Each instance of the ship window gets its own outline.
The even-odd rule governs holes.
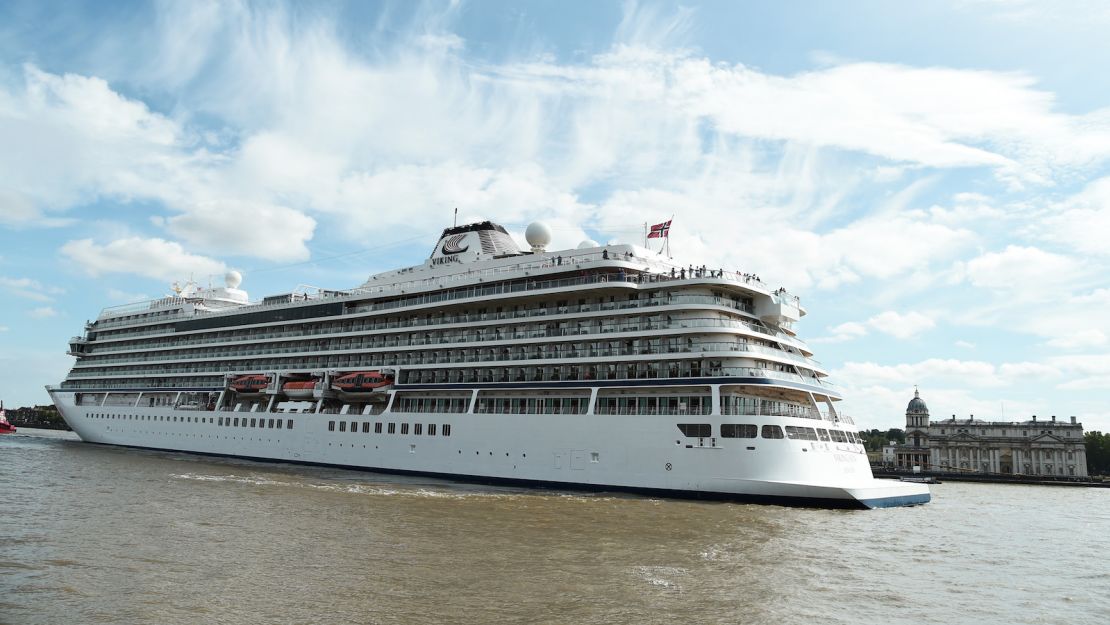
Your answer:
[[[344,421],[340,421],[339,424],[339,431],[341,432],[345,432],[347,423]]]
[[[274,419],[270,418],[272,419],[268,419],[268,428],[274,428]]]
[[[402,423],[401,426],[401,434],[408,434],[409,430],[409,424],[407,423]]]
[[[780,426],[776,425],[763,425],[761,432],[762,438],[769,439],[781,439],[785,437]]]
[[[382,423],[380,422],[376,422],[374,428],[374,432],[378,434],[382,434]]]
[[[396,424],[392,422],[391,421],[388,425],[387,433],[390,434],[395,434],[396,432]]]
[[[843,431],[835,429],[830,430],[830,435],[834,442],[847,442],[846,438]]]
[[[335,429],[335,422],[333,421],[329,421],[328,426],[328,430],[330,431],[334,431]]]
[[[758,428],[753,424],[721,424],[721,436],[724,438],[756,438],[758,433]]]
[[[710,424],[677,424],[677,426],[684,435],[688,437],[710,437],[712,428]]]
[[[237,416],[234,420],[233,426],[236,427],[239,425],[239,419]]]
[[[358,425],[357,422],[352,421],[351,423],[350,421],[350,432],[355,433],[357,433],[358,429]]]
[[[422,433],[422,424],[418,423],[414,425],[414,435],[421,435]]]
[[[818,440],[817,435],[813,428],[809,428],[796,426],[786,426],[785,428],[787,437],[796,440],[809,440],[814,441]]]
[[[370,422],[363,422],[362,425],[362,432],[365,433],[369,433],[370,429]]]
[[[251,418],[250,421],[250,427],[256,427],[257,418]]]
[[[444,424],[442,428],[443,436],[451,436],[451,424]]]
[[[818,436],[821,441],[830,442],[830,436],[828,430],[824,429],[817,429]]]
[[[293,429],[293,420],[289,418],[286,422],[286,429]]]
[[[283,420],[281,419],[277,419],[275,424],[277,429],[282,429],[283,427]]]
[[[435,436],[436,434],[436,424],[432,423],[434,424],[428,424],[428,435],[431,436]]]

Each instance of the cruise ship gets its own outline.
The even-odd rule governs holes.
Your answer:
[[[77,361],[62,384],[47,388],[64,419],[84,441],[101,444],[333,466],[479,482],[826,507],[870,508],[920,504],[930,499],[927,485],[875,479],[853,420],[836,409],[841,396],[794,327],[805,313],[797,296],[769,287],[755,275],[676,264],[668,257],[636,245],[584,242],[575,249],[548,251],[552,233],[540,222],[528,226],[524,251],[502,226],[487,221],[446,228],[428,259],[421,264],[369,276],[365,283],[349,290],[301,289],[251,302],[236,271],[228,273],[223,287],[175,286],[172,296],[103,310],[68,347]]]

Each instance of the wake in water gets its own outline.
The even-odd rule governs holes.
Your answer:
[[[539,491],[509,491],[505,492],[477,491],[465,492],[461,491],[430,488],[425,486],[406,488],[395,485],[387,486],[373,486],[365,484],[338,484],[295,481],[286,481],[255,475],[212,475],[192,473],[170,474],[172,478],[191,481],[241,484],[255,486],[303,488],[327,492],[374,496],[456,500],[496,500],[511,501],[531,498],[535,499],[564,501],[572,503],[603,503],[613,501],[618,498],[607,495],[589,495],[570,493],[546,493]]]

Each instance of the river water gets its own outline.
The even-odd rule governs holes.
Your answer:
[[[25,430],[0,440],[0,624],[75,623],[415,623],[1007,623],[1106,624],[1110,616],[1110,489],[949,483],[933,487],[934,502],[921,507],[868,511],[834,511],[489,487],[313,467],[260,463],[90,445],[67,433]]]

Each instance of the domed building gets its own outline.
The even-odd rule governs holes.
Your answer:
[[[894,455],[895,466],[907,469],[918,467],[922,470],[930,470],[929,427],[929,411],[916,386],[914,396],[910,401],[905,412],[905,422],[906,444],[897,446]]]
[[[1087,469],[1082,425],[1073,415],[1069,422],[1057,421],[1055,415],[1048,421],[1040,420],[1034,415],[1031,420],[1014,422],[975,420],[974,415],[958,421],[955,415],[948,419],[930,422],[928,407],[915,386],[914,396],[908,403],[905,415],[906,443],[884,447],[884,460],[898,469],[953,473],[977,473],[1010,475],[1086,477]]]

